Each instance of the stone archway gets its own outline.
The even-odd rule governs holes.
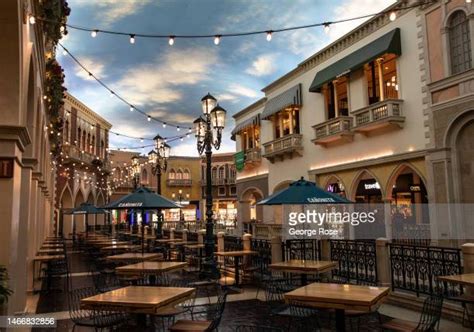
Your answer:
[[[336,175],[332,175],[327,178],[323,187],[324,190],[337,194],[343,197],[347,197],[346,188],[346,186],[340,177]]]
[[[73,227],[75,227],[75,229],[76,233],[83,232],[85,232],[85,215],[73,215]],[[79,207],[83,202],[84,204],[85,200],[83,194],[81,190],[79,190],[76,195],[75,204],[74,202],[74,207]]]
[[[286,180],[277,184],[274,188],[272,192],[273,194],[284,189],[289,188],[287,187],[291,186],[289,185],[295,181],[290,180]]]
[[[73,217],[71,214],[67,213],[74,207],[72,195],[71,191],[68,185],[66,185],[63,190],[60,201],[62,213],[62,225],[59,225],[59,233],[61,233],[67,238],[69,238],[73,231]]]
[[[241,222],[247,222],[252,221],[263,222],[263,206],[257,205],[257,204],[264,196],[262,192],[258,189],[254,187],[250,187],[245,190],[242,194],[239,200],[239,214]]]
[[[459,202],[465,204],[474,204],[474,190],[473,192],[474,184],[474,120],[471,120],[462,127],[457,135],[455,148],[456,154],[455,156],[457,169],[455,170],[458,174],[459,186],[458,194],[459,196]]]

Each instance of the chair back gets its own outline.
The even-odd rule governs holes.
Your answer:
[[[443,301],[443,297],[436,295],[432,295],[425,299],[419,323],[415,331],[435,331],[438,323],[441,317],[442,307]]]
[[[225,307],[227,297],[228,293],[227,291],[224,291],[219,294],[217,302],[209,305],[207,309],[207,319],[211,321],[212,322],[208,329],[208,331],[212,331],[216,330],[220,323]]]
[[[80,301],[85,298],[93,296],[96,294],[95,290],[91,287],[86,287],[84,288],[80,288],[72,290],[69,290],[68,295],[68,307],[71,320],[75,323],[79,323],[90,318],[91,312],[80,308]]]

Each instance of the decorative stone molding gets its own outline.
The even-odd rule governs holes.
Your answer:
[[[38,160],[35,158],[22,158],[22,161],[23,167],[28,168],[35,169],[36,165],[38,164]]]
[[[27,128],[22,126],[16,126],[0,125],[0,140],[15,141],[17,144],[19,149],[24,152],[26,146],[31,144],[31,138]]]

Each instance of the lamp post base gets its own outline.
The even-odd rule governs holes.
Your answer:
[[[216,260],[213,258],[206,257],[203,262],[202,265],[202,269],[200,273],[200,279],[216,280],[220,278],[220,274],[218,269]]]

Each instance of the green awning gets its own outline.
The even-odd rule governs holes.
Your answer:
[[[232,130],[231,135],[231,139],[235,141],[235,135],[239,134],[242,131],[250,127],[255,126],[260,126],[260,114],[258,114],[236,125],[234,129]]]
[[[298,84],[293,87],[289,89],[277,96],[267,101],[261,116],[262,120],[268,119],[272,115],[278,112],[283,110],[288,107],[293,106],[302,106],[302,101],[301,84]]]
[[[388,33],[333,64],[319,71],[316,75],[309,89],[310,92],[320,92],[321,88],[326,82],[330,81],[339,76],[360,68],[365,64],[372,61],[385,54],[394,54],[400,56],[401,54],[401,50],[400,29],[396,28]]]

